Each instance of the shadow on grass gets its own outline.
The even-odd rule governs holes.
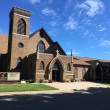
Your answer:
[[[0,110],[110,110],[110,88],[95,88],[91,87],[87,89],[89,90],[73,90],[76,92],[72,93],[68,93],[52,94],[40,94],[24,95],[20,95],[4,96],[0,96]]]
[[[110,86],[110,81],[96,81],[95,83],[103,84],[106,85]]]

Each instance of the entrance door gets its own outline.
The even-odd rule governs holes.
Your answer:
[[[60,75],[59,70],[53,70],[52,73],[52,79],[55,81],[60,81]]]
[[[58,63],[59,62],[55,62],[52,69],[52,79],[55,81],[60,81],[60,67]]]

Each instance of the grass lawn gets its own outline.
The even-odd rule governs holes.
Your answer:
[[[96,82],[102,84],[109,86],[110,86],[110,82]]]
[[[110,86],[110,83],[100,83],[108,86]]]
[[[0,92],[11,92],[24,91],[37,91],[50,90],[59,90],[56,88],[45,85],[41,84],[22,84],[24,85],[19,84],[17,85],[0,85]]]

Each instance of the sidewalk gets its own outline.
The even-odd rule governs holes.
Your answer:
[[[28,91],[14,92],[0,92],[0,96],[9,95],[16,95],[31,94],[53,94],[68,93],[73,93],[80,90],[86,90],[91,87],[92,88],[110,88],[110,86],[107,86],[102,84],[91,82],[78,82],[64,83],[56,82],[54,83],[43,83],[43,84],[54,87],[60,89],[58,90],[54,90],[40,91]]]

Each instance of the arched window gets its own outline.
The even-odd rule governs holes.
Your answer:
[[[45,46],[43,42],[44,41],[39,41],[38,44],[37,49],[38,47],[38,51],[41,53],[44,53],[45,51]]]
[[[84,67],[82,70],[82,79],[85,79],[86,71],[86,69]]]
[[[45,62],[41,61],[40,66],[40,70],[44,70],[44,63]]]
[[[71,71],[71,66],[68,62],[67,67],[67,71]]]
[[[52,70],[59,70],[60,68],[58,62],[55,62],[52,68]]]
[[[17,68],[20,69],[21,69],[22,65],[22,60],[20,56],[17,60]]]
[[[74,73],[75,79],[78,78],[78,71],[76,67],[74,69]]]
[[[26,22],[22,19],[21,18],[18,22],[17,33],[20,34],[26,35]]]

